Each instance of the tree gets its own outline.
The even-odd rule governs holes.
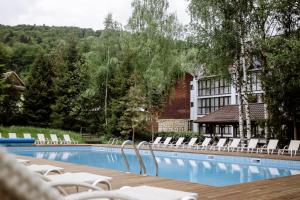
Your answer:
[[[200,43],[203,46],[208,48],[208,58],[206,65],[211,72],[216,70],[224,74],[230,65],[235,67],[235,81],[237,88],[237,92],[239,99],[239,124],[240,136],[243,137],[244,128],[243,127],[244,122],[242,109],[245,107],[246,130],[248,140],[251,136],[251,125],[249,105],[249,99],[250,93],[248,76],[248,70],[251,64],[251,57],[248,42],[251,38],[252,29],[251,28],[251,16],[253,5],[252,1],[239,0],[225,1],[217,1],[213,0],[209,1],[197,0],[192,0],[189,7],[192,14],[193,20],[191,24],[196,31]]]
[[[145,128],[146,123],[148,120],[148,111],[147,113],[145,109],[146,105],[146,101],[145,98],[142,94],[142,89],[137,86],[133,86],[128,90],[128,95],[123,98],[122,104],[125,104],[126,109],[120,119],[119,124],[120,129],[122,134],[128,137],[132,132],[132,141],[134,142],[135,138],[135,134]]]
[[[24,108],[23,112],[28,124],[31,125],[41,126],[48,127],[50,124],[50,116],[52,112],[51,106],[54,104],[56,99],[54,91],[55,87],[55,75],[56,77],[55,70],[49,54],[41,53],[35,61],[33,65],[26,84],[26,90],[24,94]]]
[[[62,57],[58,55],[57,58],[60,62],[56,62],[59,74],[57,75],[55,93],[56,99],[55,104],[51,106],[52,110],[51,118],[53,126],[59,128],[77,130],[80,128],[80,124],[78,118],[80,112],[82,108],[82,105],[80,105],[78,100],[83,91],[85,91],[88,79],[86,75],[86,66],[84,61],[81,56],[78,52],[77,48],[77,44],[73,37],[68,42]],[[57,53],[54,53],[55,57],[60,51],[60,49],[57,49]],[[63,46],[60,48],[64,48]]]
[[[179,50],[180,45],[178,41],[180,33],[181,27],[178,23],[174,14],[168,12],[169,4],[167,0],[134,0],[132,3],[133,10],[132,15],[129,20],[128,27],[132,34],[130,42],[134,53],[133,61],[134,71],[137,75],[134,84],[143,86],[141,88],[146,95],[148,112],[151,112],[152,119],[156,121],[168,94],[174,83],[178,75],[181,74]]]

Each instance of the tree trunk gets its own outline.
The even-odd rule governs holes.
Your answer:
[[[251,122],[250,113],[249,102],[248,98],[249,88],[248,79],[246,58],[245,49],[244,35],[242,33],[241,35],[240,41],[241,43],[241,60],[243,75],[243,82],[242,86],[243,92],[243,98],[245,106],[245,113],[246,125],[246,129],[247,139],[250,139],[251,137]]]
[[[104,107],[105,117],[105,124],[107,125],[108,124],[107,117],[107,105],[108,91],[108,68],[107,71],[106,75],[105,88],[105,103]]]
[[[268,104],[264,103],[264,113],[265,123],[265,127],[264,131],[265,133],[265,137],[266,139],[270,138],[270,133],[268,119],[269,121],[269,115],[267,107],[267,105]]]
[[[240,80],[241,77],[240,76],[239,68],[238,67],[236,71],[235,84],[237,89],[238,105],[239,124],[239,130],[240,138],[243,139],[244,137],[244,125],[243,108],[243,100],[242,96],[241,91],[242,84]],[[238,66],[240,65],[240,61],[238,61]]]
[[[107,115],[107,107],[108,91],[108,83],[109,67],[109,50],[108,48],[107,57],[107,66],[105,85],[105,103],[104,107],[105,117],[105,122],[106,126],[108,124]]]

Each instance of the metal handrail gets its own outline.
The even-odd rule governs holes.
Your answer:
[[[124,146],[127,144],[132,144],[133,147],[136,155],[138,159],[140,167],[140,173],[141,175],[143,170],[144,172],[144,176],[146,173],[146,169],[143,161],[136,147],[132,141],[131,140],[127,140],[125,141],[124,141],[121,148],[121,152],[125,162],[127,168],[127,172],[130,173],[130,168],[128,160],[124,152]]]
[[[153,151],[152,146],[149,142],[145,141],[143,141],[139,143],[137,147],[138,152],[139,151],[141,146],[144,145],[148,145],[153,159],[155,164],[156,170],[156,176],[158,176],[159,169],[158,168],[158,164]],[[146,174],[146,171],[145,172]]]

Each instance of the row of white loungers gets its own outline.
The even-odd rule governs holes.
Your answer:
[[[132,187],[128,186],[125,186],[119,189],[112,190],[111,177],[104,176],[91,173],[81,172],[69,172],[65,173],[65,168],[49,165],[31,165],[29,161],[17,159],[11,154],[7,154],[4,150],[0,148],[0,167],[2,171],[0,178],[1,186],[3,190],[7,190],[4,194],[10,194],[6,192],[11,192],[11,194],[21,194],[24,199],[42,199],[55,200],[59,199],[64,200],[98,200],[102,199],[135,200],[148,200],[152,199],[161,200],[197,200],[197,194],[183,191],[166,189],[159,187],[155,187],[144,185]],[[70,193],[70,186],[74,186],[78,188],[75,193],[70,194],[64,189],[66,186]],[[79,187],[87,189],[88,191],[77,192]],[[105,185],[105,189],[98,187],[101,185]],[[36,195],[31,198],[26,195],[32,195]],[[41,195],[46,193],[47,198]],[[49,198],[55,195],[59,195],[54,198]],[[34,194],[40,191],[41,190],[39,194]],[[17,187],[14,183],[18,183]]]
[[[300,144],[300,140],[291,140],[290,145],[286,146],[282,149],[278,149],[278,144],[279,140],[275,139],[270,139],[268,143],[262,147],[258,147],[259,139],[250,139],[247,145],[241,145],[241,138],[234,138],[231,142],[227,144],[227,138],[221,138],[216,145],[210,145],[212,138],[205,138],[201,144],[196,144],[197,138],[191,138],[188,143],[184,143],[184,137],[180,137],[176,142],[170,143],[173,137],[167,137],[164,142],[161,142],[162,137],[157,137],[155,141],[152,143],[153,147],[161,147],[192,148],[198,150],[202,150],[235,151],[245,152],[252,153],[254,152],[259,153],[265,153],[272,154],[277,151],[278,153],[283,155],[286,152],[291,154],[291,156],[295,155],[299,149]]]
[[[37,136],[36,144],[78,144],[78,142],[71,138],[70,137],[68,134],[64,134],[63,136],[63,140],[59,139],[56,134],[50,134],[50,139],[46,138],[45,139],[45,135],[41,133],[40,132]],[[17,138],[17,134],[15,133],[8,133],[8,138],[12,139],[16,139]],[[23,138],[29,139],[33,138],[30,133],[23,133]],[[1,134],[0,137],[1,139]]]
[[[157,137],[153,143],[149,143],[152,144],[152,147],[169,147],[174,148],[191,148],[196,145],[197,138],[191,138],[189,142],[184,143],[185,138],[183,137],[179,137],[178,140],[172,143],[171,144],[172,137],[168,137],[163,141],[165,142],[161,142],[162,137]]]

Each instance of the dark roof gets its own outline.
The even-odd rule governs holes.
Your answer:
[[[10,84],[17,90],[24,91],[25,89],[25,84],[20,78],[14,71],[9,71],[11,72],[7,72],[3,74],[4,78],[5,81]]]
[[[229,105],[221,108],[203,117],[198,118],[195,122],[200,123],[238,123],[239,119],[238,105]],[[260,103],[251,103],[250,105],[249,103],[250,111],[250,115],[251,121],[256,121],[265,119],[264,118],[264,104]],[[243,112],[244,114],[245,116],[245,112]]]

